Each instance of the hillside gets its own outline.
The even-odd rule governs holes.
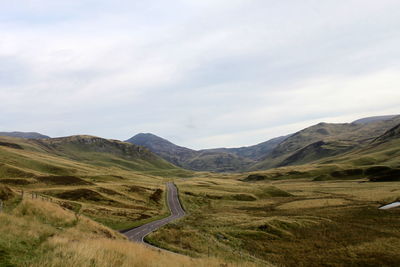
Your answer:
[[[116,140],[109,140],[92,136],[70,136],[72,137],[57,138],[42,140],[36,140],[32,141],[48,152],[53,154],[88,163],[103,166],[107,166],[111,164],[123,168],[135,170],[143,170],[157,168],[163,169],[168,168],[176,168],[173,165],[163,160],[145,148]]]
[[[320,123],[304,129],[294,134],[275,138],[259,144],[247,147],[233,148],[220,148],[200,150],[198,151],[175,145],[169,141],[152,134],[139,134],[126,141],[128,142],[145,147],[169,162],[186,169],[198,171],[233,172],[268,169],[278,167],[310,163],[325,158],[342,154],[364,146],[390,129],[400,123],[400,116],[391,115],[389,116],[379,116],[360,119],[352,123]]]
[[[14,177],[34,177],[44,175],[85,175],[89,173],[97,173],[101,171],[101,167],[106,168],[111,167],[119,170],[156,173],[165,172],[164,174],[186,172],[167,162],[146,149],[142,147],[119,141],[90,136],[72,136],[63,138],[45,139],[38,140],[30,139],[24,139],[5,137],[0,138],[0,176],[1,178],[1,171],[6,175]],[[107,169],[106,173],[112,172],[112,170]]]
[[[400,138],[400,124],[392,128],[386,132],[382,135],[375,139],[374,142],[382,142],[389,141],[391,140]]]
[[[139,146],[147,147],[146,148],[168,161],[178,166],[182,166],[185,161],[197,155],[196,151],[184,147],[178,146],[172,143],[167,140],[152,134],[148,133],[140,133],[125,141]]]
[[[344,177],[353,175],[348,173],[357,173],[359,177],[364,177],[368,178],[372,181],[400,181],[400,124],[390,129],[367,145],[361,148],[346,154],[315,162],[322,165],[327,164],[335,164],[342,167],[340,168],[344,170],[337,170],[336,173],[340,173]]]
[[[38,133],[34,132],[0,132],[0,136],[16,137],[20,138],[31,139],[46,139],[51,137]]]
[[[277,146],[271,152],[265,159],[251,167],[252,170],[266,169],[275,167],[301,164],[308,163],[319,160],[322,158],[338,155],[367,145],[375,139],[396,125],[400,123],[400,115],[389,119],[381,120],[377,120],[367,123],[360,123],[356,124],[352,123],[337,124],[327,123],[320,123],[302,130],[294,134],[286,139]]]
[[[316,151],[323,153],[320,150],[324,147],[330,147],[329,143],[322,141],[315,143],[300,150],[285,160],[286,165],[278,168],[271,168],[267,170],[261,170],[245,174],[242,181],[253,182],[268,180],[275,180],[299,178],[306,179],[311,179],[316,181],[333,180],[364,179],[375,182],[384,182],[400,181],[400,123],[375,139],[353,150],[335,155],[323,157],[307,161],[309,157],[314,157]],[[296,155],[301,155],[305,163],[297,161],[295,165],[290,162]]]
[[[248,168],[252,164],[255,162],[250,159],[244,158],[231,153],[217,152],[203,150],[197,152],[195,156],[189,159],[182,163],[182,167],[188,169],[198,171],[203,171],[226,172],[233,172],[242,171]]]
[[[386,115],[382,116],[376,116],[370,117],[359,119],[355,121],[352,122],[352,124],[364,124],[378,121],[387,120],[388,120],[400,115]]]
[[[288,136],[283,136],[275,138],[272,139],[261,143],[256,145],[244,147],[236,148],[221,148],[201,150],[201,151],[214,152],[221,152],[233,154],[238,156],[244,158],[250,159],[256,161],[260,160],[264,158],[278,145],[283,141],[289,137],[291,135],[286,135]]]

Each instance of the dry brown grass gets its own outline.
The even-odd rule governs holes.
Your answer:
[[[138,244],[122,240],[98,239],[71,240],[66,238],[54,237],[49,240],[48,244],[55,248],[51,253],[44,255],[40,261],[32,266],[82,266],[97,266],[101,267],[116,266],[127,267],[134,266],[153,267],[197,266],[201,267],[212,266],[225,266],[223,261],[216,259],[195,259],[171,253],[160,251]]]
[[[149,239],[162,246],[191,255],[207,255],[208,249],[217,257],[239,261],[241,252],[243,258],[253,255],[259,259],[282,266],[397,266],[400,259],[397,247],[400,239],[398,210],[381,211],[377,208],[385,202],[390,202],[400,197],[400,182],[372,183],[361,180],[313,181],[309,179],[267,180],[255,183],[248,183],[237,180],[244,176],[236,174],[229,178],[225,175],[204,176],[186,180],[176,180],[185,208],[190,212],[188,216],[152,234]],[[256,196],[256,201],[239,201],[225,196],[240,193]]]
[[[303,200],[295,201],[287,203],[277,206],[277,210],[282,209],[282,210],[289,209],[310,208],[315,208],[333,206],[339,206],[344,205],[349,203],[350,202],[343,199],[311,199],[309,200]]]
[[[130,242],[122,235],[106,227],[83,216],[78,217],[72,212],[62,208],[58,204],[37,200],[31,200],[25,199],[10,212],[0,214],[0,266],[68,266],[146,266],[152,267],[171,266],[198,266],[202,267],[211,266],[219,267],[224,266],[232,266],[222,260],[214,258],[200,258],[194,259],[189,257],[155,249],[147,246]],[[251,263],[245,266],[253,266]]]

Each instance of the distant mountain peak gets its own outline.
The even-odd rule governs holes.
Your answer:
[[[4,136],[21,138],[28,139],[46,139],[50,138],[49,136],[45,135],[35,132],[22,132],[15,131],[11,132],[0,132],[0,136]]]
[[[178,166],[189,169],[199,171],[219,171],[223,172],[228,171],[236,171],[245,169],[257,159],[267,153],[287,137],[279,137],[254,146],[237,148],[227,148],[207,149],[198,151],[176,145],[167,140],[150,133],[140,133],[125,141],[133,144],[146,147],[151,151],[168,161]]]
[[[151,133],[140,133],[135,135],[126,141],[127,142],[138,145],[143,146],[147,146],[153,143],[161,144],[169,146],[180,147],[163,138]]]
[[[392,115],[376,116],[368,117],[360,119],[357,120],[352,122],[352,124],[366,124],[379,121],[383,121],[392,119],[400,115],[396,114],[398,115]]]

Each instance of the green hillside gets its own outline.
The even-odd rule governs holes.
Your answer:
[[[293,155],[302,154],[306,162],[296,165],[274,168],[264,171],[258,171],[248,174],[244,174],[243,180],[248,181],[255,181],[270,180],[311,178],[317,181],[328,180],[353,179],[367,179],[374,182],[381,181],[395,181],[400,180],[400,133],[399,135],[400,124],[390,129],[380,136],[360,147],[344,153],[335,156],[321,157],[316,157],[315,151],[324,152],[314,148],[309,150],[303,149]],[[320,142],[320,147],[328,150],[330,143]],[[307,163],[308,157],[313,158]]]
[[[0,184],[7,185],[19,190],[24,190],[28,195],[34,194],[53,199],[69,209],[78,210],[83,214],[111,227],[118,229],[127,228],[149,218],[155,218],[165,213],[163,206],[163,199],[156,199],[152,196],[158,189],[164,191],[164,178],[179,177],[190,177],[192,173],[177,167],[160,158],[144,148],[127,143],[90,136],[72,136],[70,137],[40,140],[5,137],[0,137]]]
[[[175,173],[186,172],[160,158],[144,148],[120,141],[112,140],[89,136],[72,136],[72,137],[38,140],[24,139],[5,137],[0,137],[0,160],[2,163],[1,171],[9,177],[20,177],[28,178],[43,175],[85,175],[102,172],[110,173],[115,172],[111,169],[116,169],[129,171],[148,172],[146,173],[165,171],[166,174],[171,173]],[[103,166],[105,170],[98,168]]]
[[[369,123],[357,124],[353,123],[349,124],[348,123],[342,124],[322,123],[309,127],[298,132],[289,137],[282,142],[268,155],[261,161],[251,166],[250,170],[260,170],[284,166],[297,165],[314,162],[323,158],[339,155],[355,149],[361,148],[367,145],[393,127],[400,123],[400,115],[387,120],[375,121]]]

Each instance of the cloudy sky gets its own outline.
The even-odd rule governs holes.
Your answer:
[[[36,131],[53,136],[85,134],[124,140],[139,132],[152,132],[181,145],[193,148],[232,147],[255,144],[277,136],[290,133],[319,122],[348,122],[367,115],[400,114],[400,1],[396,0],[173,0],[56,0],[0,1],[0,131]]]

